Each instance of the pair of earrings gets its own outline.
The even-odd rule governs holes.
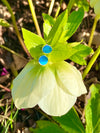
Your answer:
[[[48,63],[48,59],[47,56],[43,55],[39,58],[39,64],[42,65],[46,65]],[[42,49],[43,52],[47,54],[51,52],[52,52],[52,50],[51,45],[50,47],[47,43]]]

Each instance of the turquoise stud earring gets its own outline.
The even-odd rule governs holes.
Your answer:
[[[49,53],[52,51],[51,45],[50,47],[47,43],[42,49],[43,52],[48,54]]]
[[[42,65],[46,65],[48,62],[48,58],[44,55],[40,57],[39,60],[39,64]]]

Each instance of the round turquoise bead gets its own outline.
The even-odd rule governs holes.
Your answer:
[[[52,50],[51,46],[50,46],[46,44],[42,49],[43,52],[46,53],[50,53]]]
[[[46,65],[48,62],[48,58],[44,55],[40,57],[39,60],[39,64],[42,65]]]

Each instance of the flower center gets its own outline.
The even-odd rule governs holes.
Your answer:
[[[52,50],[51,45],[50,47],[47,43],[42,49],[43,52],[46,53],[50,53]]]
[[[46,65],[48,62],[48,58],[44,55],[40,57],[39,60],[39,64],[42,65]]]

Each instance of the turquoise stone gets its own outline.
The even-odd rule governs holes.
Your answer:
[[[40,57],[39,60],[39,64],[42,65],[46,65],[48,62],[48,58],[44,55]]]
[[[46,53],[50,53],[52,50],[51,46],[50,46],[46,44],[42,49],[43,52]]]

